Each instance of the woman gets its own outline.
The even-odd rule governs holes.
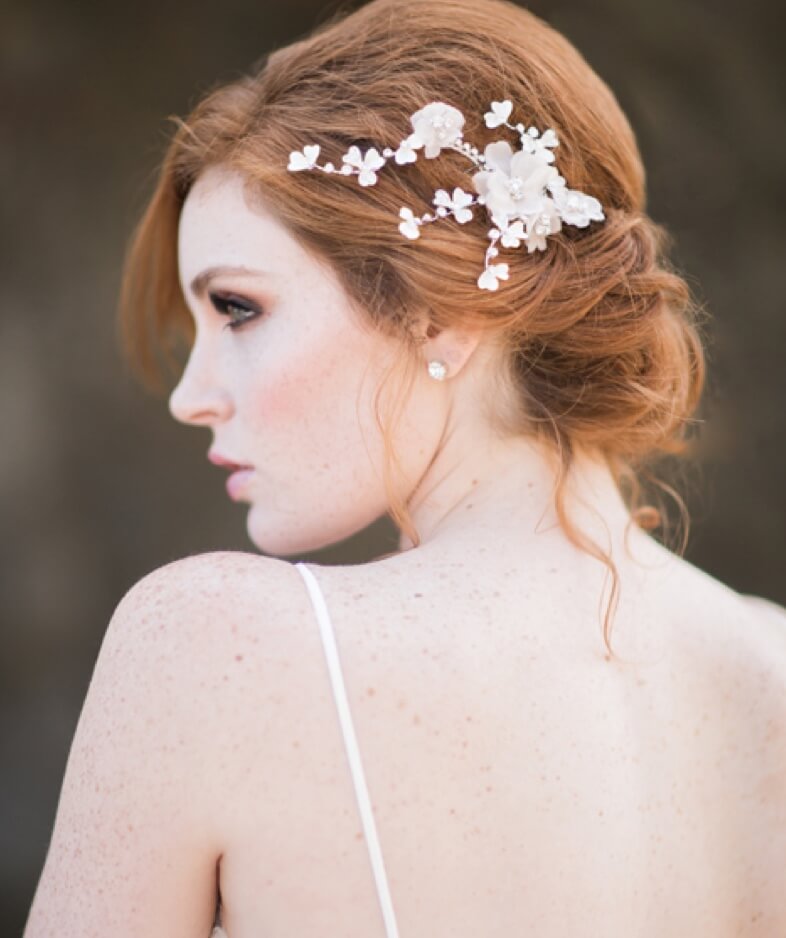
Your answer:
[[[702,384],[703,357],[688,290],[662,257],[660,233],[644,213],[644,176],[633,135],[612,94],[565,39],[523,10],[499,0],[378,0],[271,56],[259,70],[210,94],[178,128],[129,257],[123,308],[140,360],[184,326],[193,340],[187,365],[169,403],[175,419],[212,431],[208,459],[229,470],[228,494],[249,505],[248,536],[264,554],[215,554],[187,558],[146,576],[121,602],[108,628],[69,758],[53,837],[25,936],[208,936],[217,911],[228,936],[551,936],[774,935],[786,932],[781,873],[786,866],[786,621],[779,607],[738,595],[666,550],[645,532],[659,517],[640,500],[637,473],[658,454],[683,451]],[[358,567],[299,566],[282,559],[341,541],[389,511],[401,531],[399,552]]]

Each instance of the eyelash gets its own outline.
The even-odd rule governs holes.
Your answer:
[[[209,297],[212,305],[220,315],[230,317],[224,328],[235,329],[261,315],[261,310],[257,309],[250,304],[232,295],[223,296],[219,294],[210,293]],[[241,315],[235,319],[233,311],[241,310]]]

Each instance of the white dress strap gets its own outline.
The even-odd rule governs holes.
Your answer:
[[[293,564],[300,572],[306,584],[316,613],[345,745],[376,886],[386,931],[387,938],[399,938],[399,935],[372,809],[348,701],[334,634],[324,597],[316,577],[303,562]]]

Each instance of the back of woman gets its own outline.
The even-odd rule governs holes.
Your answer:
[[[786,933],[786,905],[779,894],[786,853],[786,622],[779,608],[740,596],[663,548],[649,533],[664,519],[643,496],[642,471],[660,456],[685,452],[703,382],[704,358],[690,291],[664,258],[662,233],[644,211],[644,175],[634,136],[613,95],[565,39],[527,12],[502,0],[376,0],[271,56],[254,72],[209,94],[178,127],[129,255],[123,302],[129,337],[141,361],[180,332],[190,340],[190,357],[168,404],[177,421],[211,430],[210,461],[229,470],[228,495],[249,505],[247,533],[264,556],[237,553],[186,558],[150,574],[123,599],[110,623],[71,752],[50,850],[25,935],[195,935],[262,936],[555,936],[772,936]],[[284,559],[338,543],[388,513],[400,531],[398,552],[354,568],[293,564]]]
[[[776,935],[784,928],[780,875],[786,853],[782,761],[784,624],[766,621],[741,598],[675,560],[643,587],[659,593],[622,602],[614,630],[621,661],[607,662],[591,637],[592,603],[552,597],[545,588],[511,587],[511,578],[490,561],[476,569],[484,588],[468,579],[462,561],[431,566],[402,557],[357,568],[310,567],[320,583],[340,647],[343,671],[400,935]],[[227,934],[250,935],[262,920],[270,933],[380,935],[380,906],[313,612],[306,597],[296,615],[298,659],[283,665],[253,693],[236,730],[243,739],[258,733],[258,713],[269,714],[268,760],[232,789],[241,823],[226,846],[220,875]]]

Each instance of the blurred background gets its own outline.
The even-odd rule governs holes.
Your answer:
[[[229,0],[208,4],[147,0],[121,4],[68,0],[1,0],[0,11],[0,590],[2,609],[0,669],[0,934],[20,935],[48,842],[68,748],[105,626],[122,595],[141,576],[176,557],[216,549],[254,550],[244,533],[245,506],[230,503],[223,491],[224,474],[204,460],[209,437],[171,422],[164,400],[151,397],[135,384],[120,352],[115,307],[124,246],[151,186],[169,131],[167,115],[182,114],[215,82],[235,77],[267,50],[306,32],[338,6],[321,0]],[[710,379],[695,470],[679,483],[694,518],[688,559],[736,588],[786,603],[784,459],[786,455],[785,164],[783,6],[773,0],[597,0],[533,0],[527,6],[566,34],[616,92],[638,135],[649,175],[649,211],[676,237],[675,259],[707,306]],[[395,531],[386,519],[343,544],[302,559],[353,564],[395,549]]]

